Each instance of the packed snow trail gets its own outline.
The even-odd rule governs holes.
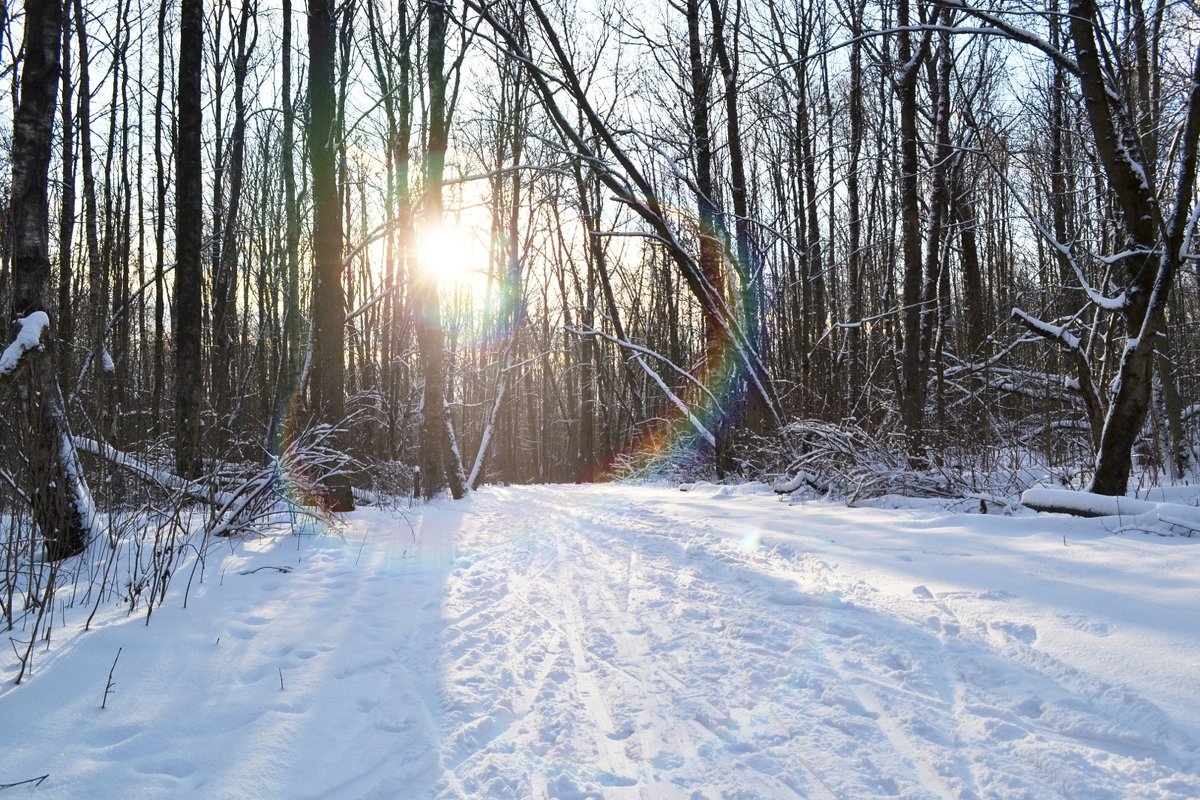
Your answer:
[[[164,607],[149,628],[112,620],[98,630],[60,642],[36,664],[32,683],[0,690],[0,783],[50,773],[37,793],[49,797],[378,798],[1179,798],[1200,798],[1196,548],[1185,540],[1108,536],[1095,521],[967,516],[933,509],[850,509],[820,502],[793,508],[755,490],[697,486],[692,492],[621,486],[487,488],[465,503],[442,502],[410,514],[413,526],[377,510],[355,512],[340,537],[254,540],[228,554],[184,609]],[[105,676],[117,647],[124,647],[107,711],[98,709]]]

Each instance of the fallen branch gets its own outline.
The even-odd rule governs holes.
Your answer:
[[[280,566],[266,565],[250,570],[238,572],[241,575],[248,575],[256,573],[263,570],[275,570],[284,574],[292,573],[293,568],[289,566]]]
[[[212,505],[227,505],[233,502],[234,495],[225,492],[215,491],[210,487],[181,477],[165,470],[159,469],[131,455],[118,450],[107,444],[81,436],[73,436],[73,442],[76,449],[105,459],[117,466],[147,481],[158,485],[165,489],[177,490],[196,500]]]
[[[1066,326],[1055,326],[1034,317],[1019,308],[1012,308],[1012,317],[1032,332],[1043,338],[1057,342],[1070,357],[1075,366],[1077,375],[1078,391],[1083,400],[1091,432],[1094,447],[1098,447],[1103,432],[1105,399],[1097,389],[1093,381],[1091,368],[1079,338],[1067,330]]]
[[[828,483],[819,479],[815,474],[802,470],[796,473],[790,480],[776,484],[772,488],[777,495],[789,494],[805,486],[809,487],[822,494],[828,493],[830,487]]]
[[[1200,532],[1200,522],[1194,521],[1188,521],[1165,515],[1161,513],[1157,515],[1159,521],[1169,526],[1183,528],[1188,530],[1187,538],[1192,538],[1193,533]]]

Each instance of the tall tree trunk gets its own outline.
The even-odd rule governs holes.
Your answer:
[[[300,235],[300,218],[297,198],[292,87],[293,14],[291,0],[282,0],[281,61],[282,126],[281,163],[284,193],[284,272],[282,277],[284,306],[279,365],[268,433],[269,444],[273,451],[277,448],[282,419],[292,398],[290,394],[303,369],[304,357],[303,339],[303,322],[300,311],[299,245]]]
[[[90,315],[88,322],[88,364],[95,369],[100,385],[98,395],[103,396],[105,377],[103,366],[103,335],[106,313],[106,273],[101,252],[91,130],[91,102],[90,59],[82,0],[74,0],[75,22],[80,61],[78,101],[79,137],[83,194],[85,243],[88,269],[88,308]]]
[[[155,226],[155,328],[153,366],[152,415],[156,427],[162,425],[161,412],[166,379],[165,359],[165,323],[166,301],[165,272],[165,242],[168,186],[163,139],[164,120],[169,115],[164,100],[168,76],[165,68],[167,43],[166,20],[170,0],[160,0],[158,19],[158,45],[157,58],[158,74],[155,99],[154,142],[156,203]]]
[[[202,0],[181,0],[177,106],[178,118],[176,152],[175,219],[176,261],[174,292],[176,430],[175,460],[178,473],[185,478],[196,478],[200,472],[201,406],[203,394],[202,333],[202,167],[201,131],[202,127],[201,91],[203,35]]]
[[[243,0],[239,19],[234,33],[236,42],[233,95],[234,117],[230,143],[229,179],[230,183],[226,214],[221,222],[222,242],[213,280],[213,331],[212,385],[217,426],[217,446],[223,447],[225,437],[234,430],[232,391],[236,360],[235,345],[237,326],[237,297],[239,249],[238,229],[244,179],[246,112],[244,93],[250,55],[254,47],[254,40],[248,41],[251,23],[256,27],[253,39],[257,39],[257,21],[252,19],[255,12],[254,2]]]
[[[1070,134],[1067,125],[1065,103],[1067,92],[1066,77],[1063,67],[1056,63],[1053,68],[1050,103],[1049,125],[1050,151],[1050,198],[1053,232],[1055,239],[1063,245],[1073,238],[1069,228],[1067,208],[1070,199],[1067,184],[1068,157],[1067,150]],[[1076,280],[1067,254],[1056,248],[1054,254],[1058,268],[1058,274],[1063,286],[1071,286]],[[1061,47],[1061,22],[1058,16],[1058,0],[1052,0],[1051,10],[1054,15],[1049,19],[1051,47]],[[1062,292],[1057,312],[1061,317],[1073,313],[1070,294]]]
[[[112,48],[111,90],[103,173],[103,231],[98,268],[99,281],[93,277],[92,293],[94,304],[92,345],[96,360],[94,373],[99,383],[95,396],[100,401],[96,417],[100,432],[115,446],[122,447],[119,436],[121,379],[117,372],[117,362],[120,357],[120,331],[113,331],[122,291],[125,263],[121,256],[124,240],[118,208],[121,198],[120,179],[114,175],[114,160],[124,148],[118,148],[119,132],[118,120],[125,106],[120,92],[128,77],[125,54],[127,41],[127,2],[119,0],[116,4]],[[120,158],[119,170],[124,168],[124,158]],[[111,340],[105,341],[113,333]]]
[[[281,68],[282,72],[283,118],[282,164],[285,195],[285,213],[286,217],[285,238],[286,262],[286,348],[290,358],[287,380],[292,380],[299,372],[302,359],[302,324],[299,300],[299,243],[300,233],[294,161],[294,138],[292,80],[292,0],[283,0],[283,23]]]
[[[1163,329],[1167,303],[1180,260],[1196,178],[1197,147],[1200,136],[1200,49],[1196,53],[1179,146],[1177,183],[1170,198],[1175,202],[1168,217],[1163,215],[1147,172],[1142,146],[1130,118],[1131,110],[1120,101],[1120,94],[1109,86],[1095,39],[1098,11],[1094,0],[1072,0],[1069,28],[1077,59],[1081,92],[1099,158],[1111,193],[1120,209],[1125,234],[1124,255],[1118,263],[1126,293],[1122,311],[1129,335],[1121,360],[1097,456],[1096,471],[1089,489],[1100,494],[1122,495],[1127,491],[1134,442],[1141,432],[1151,401],[1155,362],[1154,351],[1158,333]]]
[[[959,227],[960,251],[960,263],[962,272],[964,335],[962,340],[964,354],[973,354],[981,361],[988,359],[989,351],[985,326],[986,322],[983,296],[985,287],[978,249],[976,231],[978,224],[969,194],[970,190],[959,172],[953,193],[953,204],[955,217]]]
[[[707,49],[701,39],[701,0],[687,0],[686,11],[688,42],[691,131],[695,176],[700,277],[714,297],[725,297],[725,284],[722,254],[723,247],[713,168],[713,145],[711,131],[709,101],[712,71],[707,56]],[[705,307],[703,337],[703,382],[708,386],[719,387],[725,378],[721,373],[725,366],[727,336],[726,329],[716,315],[714,307]],[[718,474],[723,474],[732,468],[728,450],[728,432],[719,402],[709,402],[710,407],[702,416],[706,426],[716,437],[715,461]]]
[[[424,417],[420,453],[425,497],[432,497],[447,483],[455,499],[463,497],[467,488],[461,460],[445,408],[445,361],[440,302],[435,265],[420,263],[416,283],[419,312],[418,337],[425,382],[423,407]],[[439,0],[426,0],[426,13],[428,26],[427,73],[429,92],[429,124],[425,174],[424,219],[427,231],[437,231],[443,223],[442,188],[448,133],[446,98],[447,81],[444,70],[447,17],[445,5]]]
[[[862,336],[860,321],[863,316],[863,296],[862,217],[859,174],[864,126],[864,87],[862,57],[863,44],[860,37],[866,0],[851,0],[851,34],[854,38],[850,56],[849,117],[850,128],[849,159],[847,171],[848,233],[849,238],[847,252],[848,311],[849,321],[854,324],[848,331],[847,409],[853,406],[855,393],[860,392],[865,371],[861,362]]]
[[[112,346],[110,350],[111,366],[103,408],[110,420],[107,426],[111,431],[111,442],[123,448],[126,417],[123,413],[131,375],[131,313],[129,298],[132,228],[130,172],[131,151],[129,145],[129,76],[128,53],[130,39],[129,2],[118,3],[117,46],[113,55],[116,71],[114,75],[108,151],[106,161],[106,190],[107,224],[105,269],[110,283],[112,317],[105,321],[105,330],[113,329]],[[115,153],[118,161],[115,177],[111,164]],[[108,361],[103,366],[109,368]]]
[[[826,264],[823,254],[819,221],[819,199],[816,181],[815,127],[813,123],[807,76],[803,68],[797,64],[796,150],[801,166],[802,193],[796,194],[803,203],[804,227],[805,281],[810,300],[806,305],[807,325],[810,338],[805,343],[805,348],[811,348],[810,381],[810,394],[820,400],[822,412],[827,413],[832,386],[829,373],[830,359],[826,340],[827,316]],[[801,58],[807,60],[808,44],[807,37],[800,48]]]
[[[597,471],[596,436],[597,380],[599,355],[595,337],[588,336],[580,340],[580,422],[578,460],[576,467],[576,481],[589,480]],[[604,256],[598,236],[589,235],[597,228],[589,227],[584,294],[581,312],[581,322],[588,329],[595,325],[595,316],[598,263]]]
[[[949,32],[940,31],[936,58],[927,61],[931,99],[933,106],[934,159],[927,217],[927,232],[925,246],[924,286],[922,290],[920,363],[924,364],[922,380],[923,385],[931,369],[940,364],[941,351],[936,342],[944,318],[942,306],[939,302],[939,286],[946,268],[943,257],[943,232],[946,227],[950,208],[949,182],[948,173],[954,153],[950,139],[952,52]],[[949,26],[950,21],[947,15],[942,22]]]
[[[342,284],[343,232],[337,177],[338,132],[336,128],[335,63],[337,47],[334,0],[310,0],[308,16],[310,117],[308,122],[310,159],[314,208],[313,237],[314,241],[313,302],[312,410],[316,419],[332,425],[340,425],[345,417],[344,334],[346,307]],[[332,511],[351,511],[354,506],[349,477],[339,475],[329,481],[323,502]]]
[[[64,5],[64,20],[61,38],[61,124],[63,145],[62,150],[62,188],[59,223],[59,275],[57,312],[58,322],[58,365],[60,385],[68,383],[72,377],[73,311],[71,302],[72,266],[72,245],[75,223],[75,201],[74,118],[72,107],[70,3]]]
[[[722,79],[722,94],[726,118],[726,138],[729,150],[730,192],[733,209],[735,246],[732,261],[738,277],[738,301],[736,305],[740,313],[740,322],[748,339],[757,346],[762,340],[762,286],[761,265],[753,235],[750,216],[749,191],[739,103],[738,69],[739,59],[737,37],[741,21],[741,1],[735,3],[732,46],[726,36],[726,11],[721,8],[720,0],[709,0],[709,9],[713,24],[713,43]],[[759,396],[748,393],[748,375],[739,366],[737,379],[730,382],[730,389],[725,400],[728,412],[724,430],[717,430],[718,442],[729,440],[732,426],[743,424],[758,432],[766,421],[766,413]]]
[[[923,438],[925,396],[927,364],[922,360],[922,328],[923,272],[919,185],[917,84],[923,47],[913,48],[913,33],[907,30],[911,22],[909,0],[899,0],[897,9],[899,74],[894,79],[900,105],[900,164],[899,189],[903,283],[902,299],[904,332],[901,370],[900,418],[907,437],[910,453],[916,455]]]
[[[33,521],[42,534],[48,559],[57,560],[77,554],[86,547],[93,516],[92,502],[75,454],[56,371],[54,346],[48,328],[50,278],[48,185],[57,89],[60,73],[60,53],[63,18],[62,2],[30,0],[26,3],[24,54],[20,98],[13,124],[11,217],[14,241],[13,256],[14,318],[36,320],[40,311],[48,316],[41,330],[42,347],[26,351],[17,384],[18,395],[29,424],[29,440],[24,449],[28,459],[28,495],[31,500]]]
[[[747,335],[756,340],[760,334],[761,287],[757,254],[754,246],[749,207],[749,190],[745,164],[742,127],[738,101],[738,57],[736,36],[740,26],[740,2],[738,2],[733,28],[734,38],[732,51],[726,36],[726,12],[721,7],[720,0],[709,0],[709,8],[713,23],[713,44],[722,76],[722,97],[726,114],[726,130],[729,149],[730,192],[734,215],[735,243],[735,266],[738,272],[742,319]]]

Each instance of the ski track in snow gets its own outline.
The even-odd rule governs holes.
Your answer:
[[[168,602],[149,627],[115,616],[90,634],[70,634],[36,660],[30,684],[0,687],[0,783],[51,773],[37,794],[46,797],[583,798],[1200,798],[1200,703],[1171,708],[1098,669],[1128,624],[1082,604],[1056,607],[1009,589],[1054,585],[1054,532],[1027,549],[1029,519],[992,519],[952,536],[953,514],[786,505],[764,496],[617,486],[487,488],[465,503],[431,505],[415,532],[380,511],[353,514],[342,537],[255,540],[224,556],[219,577],[212,567],[185,610]],[[98,705],[116,647],[124,647],[108,711]],[[991,586],[948,582],[956,569],[990,576]],[[286,562],[294,572],[239,572]],[[1028,566],[1011,555],[1026,551],[1046,555]],[[1072,520],[1081,543],[1125,541],[1093,538]],[[1001,549],[994,574],[977,566]],[[1193,550],[1180,548],[1168,555],[1194,561]],[[1195,683],[1195,670],[1172,677]],[[1103,559],[1089,573],[1105,577]]]

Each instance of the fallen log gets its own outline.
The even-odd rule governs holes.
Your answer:
[[[1101,495],[1080,491],[1034,488],[1023,492],[1021,503],[1027,507],[1040,512],[1063,513],[1082,517],[1119,519],[1122,527],[1112,532],[1117,533],[1127,530],[1136,530],[1164,535],[1174,535],[1173,529],[1184,529],[1188,538],[1200,530],[1200,508],[1180,504]]]
[[[1156,511],[1161,504],[1124,497],[1102,495],[1081,491],[1040,488],[1030,488],[1022,494],[1021,503],[1027,507],[1040,512],[1063,513],[1084,517],[1135,516]]]

